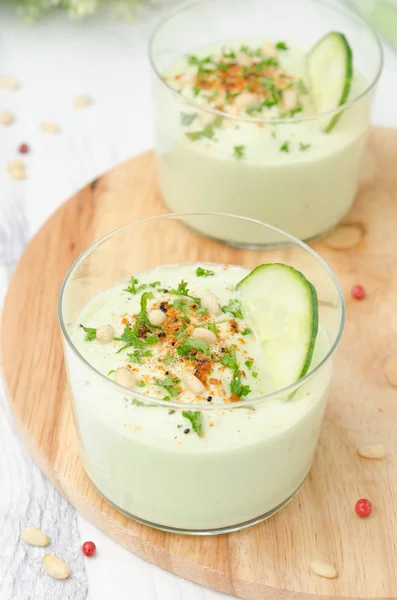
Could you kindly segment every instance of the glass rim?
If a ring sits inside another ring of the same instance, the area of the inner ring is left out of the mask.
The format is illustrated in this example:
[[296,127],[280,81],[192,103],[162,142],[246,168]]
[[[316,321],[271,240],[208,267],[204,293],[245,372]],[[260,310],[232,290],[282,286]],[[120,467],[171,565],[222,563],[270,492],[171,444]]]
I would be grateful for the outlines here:
[[149,61],[152,69],[159,81],[175,95],[194,108],[203,112],[214,115],[214,117],[221,117],[229,119],[236,122],[246,122],[254,124],[265,123],[277,125],[285,123],[297,123],[304,122],[331,116],[339,113],[352,106],[365,97],[374,89],[379,79],[383,69],[384,59],[384,55],[383,48],[380,37],[371,24],[353,10],[347,10],[345,7],[337,6],[326,0],[305,0],[305,1],[324,6],[351,19],[359,23],[367,29],[372,36],[377,46],[379,55],[379,63],[377,71],[373,79],[359,95],[334,109],[320,112],[313,115],[306,115],[287,117],[275,117],[263,118],[229,114],[217,109],[208,107],[201,105],[193,98],[188,98],[174,88],[165,80],[160,72],[157,68],[153,48],[157,35],[166,24],[173,18],[180,13],[195,5],[206,2],[214,2],[214,0],[186,0],[182,4],[171,10],[163,17],[159,21],[152,33],[149,42]]
[[[135,397],[146,404],[154,404],[168,408],[211,411],[218,410],[233,410],[237,408],[249,408],[268,400],[290,395],[315,375],[325,364],[336,350],[343,332],[345,321],[345,305],[343,295],[338,282],[333,272],[321,256],[306,244],[294,236],[276,227],[255,219],[229,213],[203,212],[187,212],[185,213],[167,213],[150,217],[129,223],[113,230],[92,243],[74,262],[68,271],[63,281],[58,298],[58,317],[62,333],[66,342],[73,352],[83,363],[87,368],[105,381],[107,385],[114,388],[117,392],[121,392],[130,397]],[[325,270],[331,278],[337,292],[341,309],[341,316],[338,331],[333,343],[323,359],[314,367],[308,370],[304,377],[286,387],[253,399],[249,401],[245,400],[233,403],[229,406],[216,404],[211,405],[194,403],[180,403],[172,400],[168,401],[151,396],[144,395],[137,391],[128,389],[118,384],[99,371],[84,358],[73,343],[66,328],[63,316],[62,303],[67,284],[75,271],[84,261],[89,256],[100,246],[114,236],[130,228],[152,221],[168,219],[181,221],[182,218],[195,216],[226,217],[242,220],[253,223],[282,235],[295,245],[300,247],[313,256],[316,260]]]

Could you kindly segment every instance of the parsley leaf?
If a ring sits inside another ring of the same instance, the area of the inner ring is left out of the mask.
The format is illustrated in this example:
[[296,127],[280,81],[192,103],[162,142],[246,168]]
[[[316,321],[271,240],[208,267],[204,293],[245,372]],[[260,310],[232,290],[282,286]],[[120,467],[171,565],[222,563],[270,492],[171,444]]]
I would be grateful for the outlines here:
[[170,352],[171,351],[167,351],[166,355],[163,362],[164,362],[164,364],[168,366],[172,364],[175,360]]
[[211,356],[210,352],[210,348],[208,344],[200,340],[198,340],[191,338],[187,338],[177,349],[177,353],[181,356],[185,356],[190,354],[192,349],[202,352],[205,356],[209,357]]
[[208,310],[208,309],[204,307],[201,307],[197,310],[197,314],[202,315],[200,316],[205,316],[207,314]]
[[236,55],[234,51],[225,47],[223,47],[222,50],[222,54],[225,58],[234,60],[236,57]]
[[146,288],[147,286],[146,284],[136,285],[140,282],[136,279],[133,275],[130,280],[129,285],[123,290],[134,295]]
[[299,150],[302,151],[304,151],[311,147],[311,144],[305,144],[301,142],[300,142],[299,146]]
[[96,337],[96,328],[94,328],[84,327],[81,323],[80,327],[81,326],[86,334],[85,339],[85,341],[91,341],[95,339]]
[[138,328],[145,327],[150,330],[153,330],[153,326],[150,322],[147,312],[147,301],[153,298],[153,292],[146,292],[142,294],[140,302],[140,306],[141,310],[136,317],[135,324],[135,328],[138,332]]
[[231,346],[227,348],[224,354],[222,355],[221,360],[221,364],[229,368],[234,371],[238,370],[239,368],[237,360],[236,353],[235,349]]
[[119,353],[125,349],[131,347],[136,347],[143,348],[149,345],[155,344],[158,340],[158,335],[152,335],[146,338],[140,339],[135,331],[131,329],[128,323],[127,323],[124,330],[122,335],[118,338],[113,338],[117,341],[122,341],[126,343],[116,352]]
[[157,379],[156,378],[155,385],[157,386],[165,388],[168,393],[171,397],[176,397],[179,393],[177,385],[180,383],[180,379],[176,377],[172,377],[171,375],[167,375],[163,380]]
[[201,267],[198,267],[196,270],[196,276],[199,277],[206,277],[215,275],[214,271],[205,269]]
[[153,288],[157,287],[161,285],[161,282],[160,281],[156,281],[154,282],[149,284],[149,286]]
[[233,371],[232,380],[230,384],[230,389],[232,393],[240,397],[245,396],[249,394],[251,390],[249,385],[243,385],[241,382],[241,374],[237,360],[236,353],[235,349],[231,345],[222,356],[221,360],[221,364],[229,368]]
[[245,151],[245,146],[243,145],[237,145],[239,146],[234,146],[234,156],[239,159],[243,158]]
[[252,360],[247,360],[246,359],[245,364],[248,368],[248,369],[252,370],[251,369],[254,361]]
[[248,327],[247,327],[242,331],[242,335],[245,336],[253,333],[252,329]]
[[195,141],[199,140],[203,138],[212,139],[214,136],[214,130],[212,125],[208,124],[201,130],[193,132],[190,132],[185,134],[190,140]]
[[235,318],[239,318],[242,319],[243,315],[240,302],[236,299],[230,299],[228,305],[222,307],[222,312],[232,314]]
[[194,301],[197,305],[201,306],[201,301],[199,297],[195,297],[190,295],[189,290],[187,286],[188,285],[186,281],[182,280],[178,285],[177,289],[173,289],[169,291],[170,294],[183,296],[189,298]]
[[180,115],[181,123],[183,126],[187,126],[191,124],[195,119],[197,116],[197,114],[192,114],[181,112]]
[[285,141],[281,146],[280,148],[280,152],[284,152],[288,153],[289,151],[289,141]]
[[192,429],[201,437],[205,436],[204,435],[202,425],[201,413],[198,411],[183,411],[182,416],[189,420],[192,426]]
[[281,41],[277,43],[275,47],[279,50],[288,50],[288,47],[286,43]]
[[113,373],[116,371],[113,369],[109,371],[107,375],[108,377]]
[[251,389],[249,385],[242,385],[241,382],[241,374],[234,374],[233,377],[230,387],[232,393],[240,397],[242,397],[248,395],[251,391]]
[[142,358],[147,357],[152,355],[152,351],[150,350],[138,349],[131,353],[127,354],[129,362],[140,364],[143,362]]
[[275,88],[275,84],[274,80],[269,77],[260,77],[258,80],[260,84],[268,90],[270,91],[274,89]]
[[196,86],[196,87],[193,88],[193,93],[194,97],[197,97],[200,93],[201,92],[201,88]]
[[204,323],[206,324],[202,324],[201,327],[205,328],[211,331],[216,335],[217,333],[217,327],[215,323]]

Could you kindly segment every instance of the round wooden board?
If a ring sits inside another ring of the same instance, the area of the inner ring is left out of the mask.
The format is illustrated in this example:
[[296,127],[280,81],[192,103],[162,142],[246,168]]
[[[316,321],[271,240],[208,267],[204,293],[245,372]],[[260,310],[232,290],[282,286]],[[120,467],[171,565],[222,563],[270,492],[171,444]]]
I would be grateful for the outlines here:
[[[146,216],[166,212],[157,190],[154,154],[150,152],[126,162],[87,186],[62,206],[47,222],[28,246],[12,278],[4,308],[1,338],[4,376],[15,418],[34,458],[51,481],[82,514],[119,543],[149,561],[177,574],[212,588],[251,600],[272,599],[384,599],[397,597],[397,436],[395,432],[397,394],[384,375],[384,363],[387,357],[397,352],[396,317],[397,277],[393,276],[397,262],[397,131],[378,129],[371,133],[363,168],[363,176],[358,198],[340,233],[313,245],[335,271],[346,295],[347,321],[345,333],[336,359],[336,373],[322,436],[313,469],[302,490],[290,504],[270,520],[241,532],[212,537],[187,537],[160,532],[136,523],[117,512],[100,497],[88,480],[78,458],[77,443],[68,394],[61,339],[57,318],[57,298],[62,280],[75,258],[96,239],[113,228]],[[389,448],[388,457],[380,462],[358,458],[356,450],[358,444],[384,442]],[[339,577],[334,580],[322,579],[310,573],[309,567],[313,558],[322,558],[337,566]],[[361,497],[371,498],[375,511],[369,519],[359,519],[354,513],[354,502]],[[350,298],[350,289],[355,282],[363,283],[368,292],[367,300],[358,303]]]

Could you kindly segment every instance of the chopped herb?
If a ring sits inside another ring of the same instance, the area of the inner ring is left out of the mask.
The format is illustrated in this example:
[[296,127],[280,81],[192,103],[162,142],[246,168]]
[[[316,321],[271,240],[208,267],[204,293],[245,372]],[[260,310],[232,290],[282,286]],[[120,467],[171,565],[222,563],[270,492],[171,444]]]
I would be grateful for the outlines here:
[[165,401],[170,401],[171,399],[172,398],[168,395],[165,396],[161,399]]
[[275,47],[279,50],[288,50],[288,47],[286,43],[281,41],[277,43]]
[[297,82],[297,88],[300,94],[308,94],[308,90],[303,80],[301,79],[300,78]]
[[225,101],[226,103],[230,103],[230,100],[240,95],[241,92],[232,93],[227,90],[225,96]]
[[164,362],[164,364],[168,366],[172,364],[175,360],[170,352],[171,351],[167,351],[166,355],[163,362]]
[[86,326],[80,325],[83,329],[86,334],[85,338],[85,341],[91,341],[95,339],[96,337],[96,328],[84,327]]
[[211,331],[215,334],[217,334],[217,327],[215,323],[206,323],[201,326]]
[[142,364],[142,358],[147,357],[152,355],[152,351],[148,349],[149,350],[144,350],[143,348],[139,349],[139,348],[134,351],[134,352],[127,355],[128,356],[128,360],[133,363]]
[[188,284],[183,279],[178,285],[177,289],[168,290],[170,294],[183,296],[189,298],[194,301],[194,302],[200,306],[201,305],[201,301],[199,297],[195,297],[190,295],[189,290],[187,286]]
[[197,310],[197,314],[202,315],[200,316],[205,316],[207,314],[208,310],[208,309],[204,307],[201,307]]
[[258,373],[257,372],[253,372],[252,375],[255,379],[256,378],[258,377]]
[[108,376],[109,376],[116,371],[113,369],[108,372]]
[[[201,413],[198,411],[183,411],[182,416],[189,420],[192,426],[192,429],[201,437],[203,437],[203,429],[202,424]],[[187,431],[186,429],[185,432]]]
[[280,152],[284,152],[288,153],[289,151],[289,141],[285,141],[280,148]]
[[248,367],[247,368],[251,370],[252,366],[254,361],[252,360],[248,360],[244,362],[246,363],[244,364]]
[[213,125],[216,128],[220,128],[222,124],[224,118],[219,116],[214,120]]
[[291,117],[298,113],[302,112],[303,109],[302,106],[299,105],[289,111],[289,116],[291,116]]
[[119,353],[125,349],[134,346],[143,348],[144,347],[155,344],[158,340],[158,335],[152,335],[146,338],[140,339],[135,331],[131,329],[128,322],[121,337],[119,338],[113,338],[117,341],[122,341],[126,343],[116,352]]
[[211,56],[208,56],[203,59],[199,59],[197,56],[193,55],[188,55],[187,57],[189,66],[190,65],[201,66],[212,62]]
[[153,294],[154,293],[150,292],[143,293],[141,298],[140,305],[141,310],[136,317],[135,324],[135,329],[137,330],[142,327],[146,327],[149,330],[153,330],[154,326],[150,322],[147,313],[147,301],[153,298]]
[[181,341],[185,336],[185,332],[187,327],[186,323],[183,323],[182,327],[179,331],[175,333],[175,336],[178,341]]
[[139,283],[137,279],[133,276],[132,276],[129,283],[128,287],[123,290],[134,295],[146,288],[147,286],[146,284],[136,285]]
[[270,91],[274,89],[275,88],[275,84],[274,80],[269,77],[260,77],[258,80],[260,84],[268,90]]
[[199,140],[203,138],[212,139],[214,136],[214,131],[213,126],[212,124],[208,124],[208,125],[204,127],[204,129],[197,131],[193,132],[189,132],[185,134],[190,140],[195,141]]
[[227,63],[221,62],[217,64],[217,68],[220,70],[227,70],[229,68],[229,64]]
[[253,333],[252,329],[248,327],[243,330],[245,331],[242,331],[242,335],[245,336]]
[[137,383],[138,388],[139,387],[143,387],[145,386],[145,382],[143,380],[139,380]]
[[304,151],[311,147],[311,144],[305,144],[301,142],[300,142],[299,146],[299,150],[302,151]]
[[192,338],[187,338],[177,349],[177,353],[181,356],[185,356],[190,354],[192,349],[194,349],[197,351],[201,351],[205,356],[209,357],[211,356],[210,351],[209,345],[201,340],[197,340]]
[[236,57],[236,56],[235,52],[225,47],[223,47],[222,50],[222,54],[225,58],[234,60]]
[[161,285],[161,282],[160,281],[156,281],[154,282],[149,284],[149,286],[153,288],[157,287]]
[[251,55],[251,51],[252,52],[247,45],[241,45],[240,48],[240,52],[243,53],[250,55]]
[[243,315],[240,302],[236,299],[230,299],[228,305],[222,307],[222,312],[231,314],[236,318],[242,319]]
[[176,377],[172,377],[171,375],[167,375],[163,380],[157,379],[156,378],[155,385],[157,386],[165,388],[168,393],[171,397],[176,397],[179,393],[177,385],[180,383],[180,379]]
[[231,369],[233,372],[232,380],[230,384],[230,389],[232,393],[240,397],[245,396],[249,394],[251,390],[249,386],[241,384],[241,374],[237,360],[236,353],[235,349],[231,346],[226,348],[225,352],[222,356],[221,360],[221,364]]
[[143,407],[156,406],[154,405],[147,404],[144,402],[142,402],[136,399],[131,399],[131,405],[140,406],[138,407]]
[[188,303],[186,299],[175,299],[173,303],[173,307],[183,313],[187,311],[189,307]]
[[269,57],[264,61],[266,62],[266,66],[279,66],[279,62],[277,58],[273,57]]
[[197,116],[197,114],[192,114],[181,112],[180,115],[181,123],[183,126],[187,126],[191,124],[195,119]]
[[201,268],[203,267],[198,267],[196,270],[196,276],[199,277],[207,277],[215,275],[214,271],[205,269]]
[[255,69],[257,73],[261,72],[267,65],[267,60],[264,59],[260,61],[255,65]]
[[245,150],[245,146],[243,145],[237,145],[239,146],[234,146],[234,156],[239,159],[243,158]]
[[196,97],[200,94],[201,90],[201,88],[199,87],[194,87],[193,89],[193,93],[194,97]]

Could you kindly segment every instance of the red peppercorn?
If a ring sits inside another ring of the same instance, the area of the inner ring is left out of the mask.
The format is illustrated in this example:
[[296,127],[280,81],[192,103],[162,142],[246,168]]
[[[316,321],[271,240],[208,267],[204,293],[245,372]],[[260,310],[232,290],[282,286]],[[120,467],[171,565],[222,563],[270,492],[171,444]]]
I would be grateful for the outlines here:
[[354,285],[351,291],[351,294],[354,299],[361,300],[365,298],[366,297],[366,293],[364,288],[362,285],[358,284],[356,285]]
[[86,541],[82,546],[82,551],[85,556],[89,557],[94,555],[96,551],[96,547],[94,543],[90,541]]
[[361,517],[368,517],[372,512],[372,504],[369,500],[365,499],[361,499],[356,502],[355,509],[356,514]]
[[29,152],[29,148],[27,144],[24,143],[19,146],[19,149],[18,149],[21,154],[25,154]]

